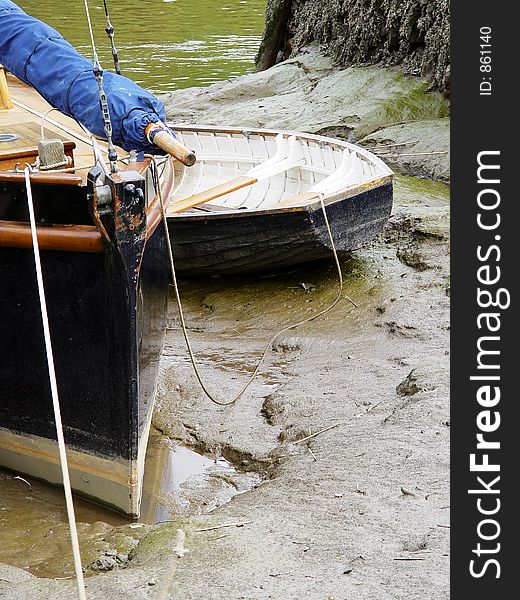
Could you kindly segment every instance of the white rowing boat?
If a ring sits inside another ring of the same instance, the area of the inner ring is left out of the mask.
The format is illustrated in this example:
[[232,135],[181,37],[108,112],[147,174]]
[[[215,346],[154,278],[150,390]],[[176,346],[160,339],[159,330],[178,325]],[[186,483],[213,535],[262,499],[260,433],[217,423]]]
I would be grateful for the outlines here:
[[331,255],[331,243],[324,224],[322,201],[328,215],[337,249],[342,252],[353,250],[372,240],[383,228],[390,214],[392,205],[392,171],[384,162],[365,149],[350,143],[317,135],[265,130],[247,130],[174,124],[174,128],[180,141],[197,154],[197,164],[188,168],[177,162],[175,168],[175,186],[167,207],[169,226],[179,270],[189,273],[228,273],[280,267],[316,259]]

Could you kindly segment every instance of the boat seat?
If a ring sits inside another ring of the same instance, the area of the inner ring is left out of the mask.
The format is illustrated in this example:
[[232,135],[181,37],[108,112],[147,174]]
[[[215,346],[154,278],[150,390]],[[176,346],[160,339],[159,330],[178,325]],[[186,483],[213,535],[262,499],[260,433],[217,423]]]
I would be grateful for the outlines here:
[[192,210],[196,210],[204,212],[229,212],[229,207],[207,203],[202,205],[197,206]]

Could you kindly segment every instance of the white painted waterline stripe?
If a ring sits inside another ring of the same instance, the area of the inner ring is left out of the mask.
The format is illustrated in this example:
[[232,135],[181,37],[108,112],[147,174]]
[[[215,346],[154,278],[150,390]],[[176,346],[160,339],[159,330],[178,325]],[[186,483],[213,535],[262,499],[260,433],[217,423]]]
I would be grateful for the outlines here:
[[32,238],[40,304],[44,333],[46,352],[53,404],[64,489],[70,530],[76,576],[78,588],[78,593],[80,600],[86,600],[86,596],[76,524],[72,494],[66,452],[57,384],[48,317],[37,234],[30,178],[30,171],[28,166],[25,170],[25,180]]

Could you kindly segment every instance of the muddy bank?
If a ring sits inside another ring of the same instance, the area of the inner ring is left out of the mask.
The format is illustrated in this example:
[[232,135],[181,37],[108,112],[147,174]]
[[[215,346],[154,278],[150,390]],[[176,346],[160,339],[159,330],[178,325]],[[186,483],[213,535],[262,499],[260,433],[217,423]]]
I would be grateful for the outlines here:
[[[448,393],[449,321],[449,188],[437,179],[448,179],[447,165],[438,164],[438,137],[430,135],[432,122],[447,132],[447,103],[415,79],[409,80],[390,70],[366,69],[335,70],[327,59],[311,52],[303,58],[236,82],[173,94],[170,115],[206,122],[333,131],[372,146],[396,143],[396,122],[409,121],[424,128],[413,132],[424,153],[409,167],[398,156],[394,164],[405,172],[427,174],[428,180],[401,174],[396,178],[394,212],[383,234],[372,245],[341,259],[345,280],[344,297],[331,314],[278,338],[268,355],[262,376],[235,406],[221,407],[209,402],[200,391],[183,348],[177,312],[172,297],[157,407],[154,426],[178,443],[228,460],[240,476],[258,474],[258,485],[208,514],[185,514],[157,527],[146,527],[129,553],[127,566],[87,578],[87,598],[156,598],[165,578],[172,577],[168,598],[222,600],[331,600],[416,599],[449,597],[449,416]],[[182,281],[181,289],[194,349],[200,359],[202,374],[219,399],[229,398],[247,378],[274,330],[320,310],[336,296],[338,283],[334,263],[327,261],[282,273]],[[73,582],[37,577],[21,569],[0,566],[0,598],[76,598]],[[171,562],[178,528],[186,533],[185,545],[189,552]],[[331,95],[323,104],[313,92],[324,80]],[[324,67],[312,75],[305,72],[310,61]],[[106,534],[116,535],[125,525],[107,528]],[[350,87],[352,91],[347,102],[341,95]]]
[[[172,308],[155,426],[185,444],[209,452],[220,452],[239,468],[262,472],[265,482],[208,515],[178,519],[149,533],[132,552],[130,566],[88,579],[89,598],[138,596],[152,599],[168,570],[176,530],[183,528],[189,553],[179,560],[169,597],[174,599],[205,598],[219,600],[234,598],[317,599],[424,598],[434,586],[437,598],[448,598],[449,513],[448,462],[449,419],[447,378],[448,360],[448,190],[441,184],[402,177],[396,183],[396,209],[383,239],[343,261],[347,294],[359,305],[355,309],[345,298],[332,314],[278,340],[261,379],[235,407],[222,408],[209,403],[197,388],[180,339],[176,311]],[[275,277],[182,282],[182,290],[193,343],[209,385],[220,398],[227,397],[243,382],[272,331],[333,298],[337,284],[333,264],[324,263]],[[75,598],[71,582],[42,580],[10,569],[0,572],[0,592],[6,597]],[[335,424],[341,424],[301,445],[292,442]],[[313,283],[312,291],[306,292],[300,283]],[[245,524],[241,527],[217,528],[232,523]]]
[[447,181],[449,176],[449,103],[440,93],[429,90],[428,81],[401,75],[399,71],[389,68],[365,67],[341,69],[334,66],[332,59],[315,48],[307,48],[301,54],[266,71],[205,87],[174,91],[165,98],[168,117],[171,121],[204,124],[289,130],[296,130],[333,136],[366,146],[401,173]]
[[373,0],[369,3],[359,0],[269,0],[265,31],[257,62],[260,69],[267,68],[279,61],[299,54],[302,48],[311,44],[317,44],[334,57],[336,64],[343,67],[363,64],[400,65],[406,73],[426,77],[440,90],[449,94],[450,78],[450,6],[448,0],[431,0],[427,2],[415,0]]

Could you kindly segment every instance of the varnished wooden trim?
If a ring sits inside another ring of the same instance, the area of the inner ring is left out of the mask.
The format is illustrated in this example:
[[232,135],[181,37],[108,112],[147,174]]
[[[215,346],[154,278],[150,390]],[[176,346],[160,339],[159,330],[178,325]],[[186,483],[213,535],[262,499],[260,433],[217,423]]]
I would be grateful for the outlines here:
[[151,158],[144,158],[143,161],[137,162],[130,162],[122,166],[120,170],[125,171],[135,171],[139,173],[144,176],[145,173],[150,166],[151,162]]
[[[83,184],[83,178],[79,175],[72,173],[62,173],[50,172],[46,173],[38,172],[30,174],[30,179],[32,184],[41,184],[63,186],[79,186]],[[5,171],[0,171],[0,183],[18,183],[23,184],[25,181],[25,173],[16,173]]]
[[[71,226],[55,225],[37,226],[38,242],[41,250],[57,250],[69,252],[75,252],[98,253],[102,252],[104,247],[101,234],[95,226],[75,225]],[[32,248],[31,228],[26,222],[0,221],[0,246],[19,248]]]
[[[103,234],[94,226],[76,225],[71,226],[57,225],[37,226],[37,233],[40,250],[55,250],[71,252],[102,253],[104,248]],[[0,247],[32,248],[32,238],[29,224],[24,222],[4,221],[0,220]],[[161,220],[161,210],[159,197],[157,194],[147,210],[147,240],[151,237]],[[162,193],[166,203],[172,191],[174,182],[174,171],[170,163],[162,183]],[[149,163],[141,164],[144,171]],[[134,169],[139,169],[134,164]]]
[[[0,150],[0,161],[9,160],[21,160],[29,158],[35,158],[38,154],[38,147],[28,147],[26,148],[10,150]],[[72,152],[76,147],[76,143],[72,141],[64,141],[64,147],[66,156],[72,156]]]

